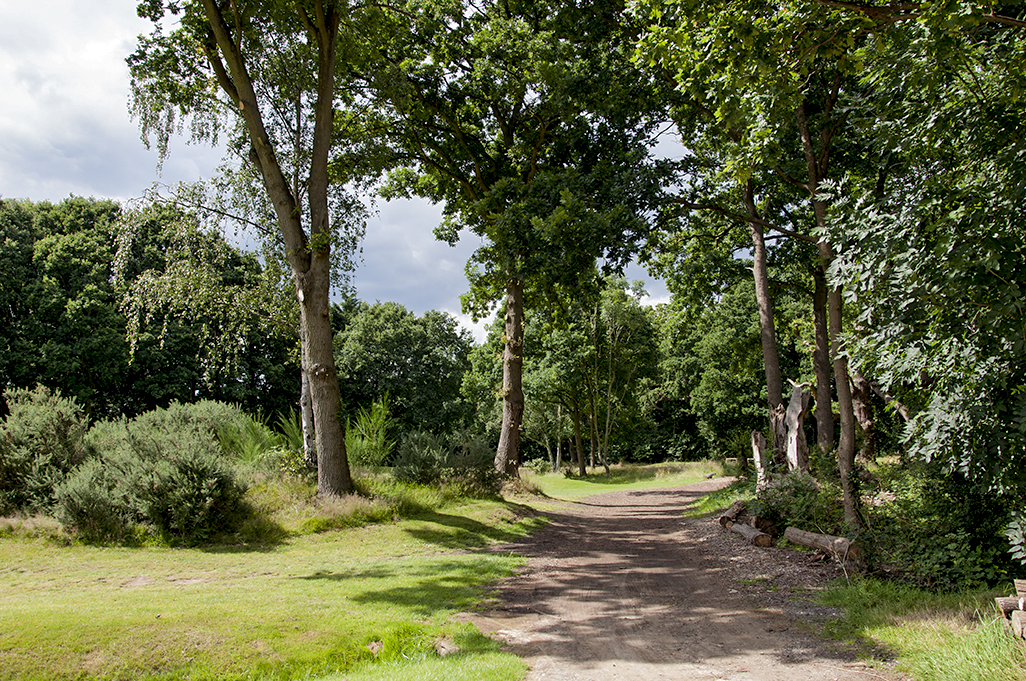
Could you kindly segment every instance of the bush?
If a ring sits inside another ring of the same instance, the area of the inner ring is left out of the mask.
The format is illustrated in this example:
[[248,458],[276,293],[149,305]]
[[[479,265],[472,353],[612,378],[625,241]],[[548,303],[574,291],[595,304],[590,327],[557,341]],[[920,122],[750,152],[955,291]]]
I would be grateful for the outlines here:
[[1011,516],[1007,502],[967,480],[957,473],[945,473],[937,465],[907,465],[881,470],[886,479],[888,502],[869,506],[866,510],[873,532],[875,558],[879,568],[904,582],[931,589],[954,590],[976,587],[1009,579],[1013,564],[1003,529]]
[[388,433],[394,422],[390,415],[390,411],[387,394],[380,399],[373,402],[370,410],[360,409],[355,421],[347,422],[345,438],[348,460],[354,464],[368,466],[383,466],[394,450],[395,442],[388,438]]
[[172,405],[169,409],[147,412],[130,423],[124,420],[97,424],[88,434],[88,442],[97,453],[95,458],[57,489],[58,518],[88,538],[104,538],[123,534],[134,523],[148,523],[166,537],[187,541],[205,540],[217,532],[235,529],[246,515],[242,499],[246,489],[238,481],[212,431],[212,423],[196,418],[184,405]]
[[40,386],[32,390],[16,389],[4,392],[9,414],[0,427],[0,514],[22,511],[48,510],[53,503],[55,488],[62,483],[69,473],[87,458],[88,452],[83,442],[87,426],[84,414],[73,398],[62,398],[59,393]]
[[452,488],[455,493],[468,496],[494,494],[498,490],[501,480],[493,464],[493,454],[490,446],[485,440],[468,436],[458,436],[451,441],[441,436],[421,431],[416,431],[408,434],[400,447],[392,475],[399,481],[426,484],[436,483]]
[[118,487],[115,477],[109,475],[107,467],[98,459],[91,459],[78,468],[55,492],[55,516],[64,527],[73,529],[83,537],[92,540],[121,539],[129,529],[129,510],[131,505],[125,495],[127,490]]
[[837,533],[841,516],[839,491],[835,486],[822,485],[806,471],[794,470],[775,478],[763,489],[756,492],[756,498],[749,503],[749,513],[767,518],[781,527],[792,526],[809,531],[832,534]]

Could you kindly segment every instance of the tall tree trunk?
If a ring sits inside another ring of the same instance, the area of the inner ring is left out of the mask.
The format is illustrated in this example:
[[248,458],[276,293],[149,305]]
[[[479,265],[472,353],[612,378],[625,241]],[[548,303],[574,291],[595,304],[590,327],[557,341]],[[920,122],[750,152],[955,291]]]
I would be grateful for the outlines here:
[[[828,289],[827,304],[831,356],[838,404],[840,432],[837,453],[838,466],[842,481],[845,521],[853,526],[861,526],[862,522],[854,477],[855,429],[851,391],[846,360],[840,345],[840,338],[843,328],[842,320],[843,302],[841,290],[837,287]],[[818,198],[820,182],[826,177],[829,164],[829,149],[834,129],[825,129],[820,135],[822,148],[817,152],[809,126],[803,102],[795,110],[808,172],[808,186],[817,225],[821,229],[826,227],[827,204]],[[831,244],[824,238],[817,245],[821,266],[826,272],[834,257]],[[825,109],[825,115],[829,116],[837,93],[837,82]]]
[[590,466],[593,471],[596,466],[596,456],[598,444],[597,421],[598,423],[596,398],[593,393],[589,400],[590,416],[589,420],[590,440]]
[[506,285],[505,342],[503,354],[503,410],[500,437],[495,459],[495,468],[501,474],[508,477],[518,477],[520,431],[524,408],[524,395],[522,387],[523,349],[525,320],[523,306],[523,281],[518,278],[509,278]]
[[313,407],[314,422],[317,428],[316,443],[318,466],[318,493],[323,496],[336,496],[352,491],[352,485],[345,447],[344,433],[338,418],[340,402],[340,392],[333,352],[329,310],[327,258],[314,257],[316,266],[311,268],[303,278],[304,288],[297,284],[301,302],[301,318],[308,340],[304,353],[304,360],[309,369],[309,378]]
[[[768,399],[768,407],[771,412],[783,403],[782,396],[782,377],[778,351],[775,339],[774,304],[769,288],[767,253],[763,228],[757,221],[753,219],[749,223],[753,246],[753,271],[760,326],[760,332]],[[746,211],[750,217],[758,219],[758,211],[755,203],[753,180],[748,180],[744,187]]]
[[582,478],[586,475],[586,471],[581,432],[581,417],[579,405],[575,404],[573,411],[574,434],[574,438],[576,454],[576,458],[579,474]]
[[814,269],[813,274],[815,284],[813,304],[814,318],[815,346],[813,360],[816,378],[815,395],[815,415],[817,427],[817,443],[822,455],[833,451],[834,443],[835,424],[832,406],[830,347],[830,338],[827,317],[827,286],[824,270],[819,266]]
[[562,425],[563,421],[562,404],[557,404],[556,433],[556,462],[553,471],[557,472],[561,469],[562,459]]
[[334,92],[336,51],[341,14],[333,4],[316,3],[316,13],[309,17],[311,32],[317,45],[318,72],[308,187],[310,219],[310,236],[303,229],[300,205],[284,174],[265,126],[244,54],[240,49],[241,37],[231,33],[239,27],[224,18],[221,5],[213,0],[201,0],[213,40],[203,48],[219,85],[237,107],[250,141],[250,159],[257,167],[277,218],[286,254],[293,276],[300,308],[303,361],[308,370],[315,423],[317,427],[318,494],[331,496],[349,493],[352,489],[342,430],[337,417],[340,399],[328,309],[330,284],[330,227],[327,196],[328,180],[327,165],[334,122]]

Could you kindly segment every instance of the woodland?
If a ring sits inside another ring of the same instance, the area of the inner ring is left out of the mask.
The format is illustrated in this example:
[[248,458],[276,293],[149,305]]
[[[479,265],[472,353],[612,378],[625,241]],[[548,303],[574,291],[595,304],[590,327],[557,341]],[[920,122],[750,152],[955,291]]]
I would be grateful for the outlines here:
[[[763,512],[871,543],[871,567],[916,584],[949,589],[1008,580],[1026,558],[1026,201],[1026,74],[1026,9],[1017,3],[679,0],[579,3],[568,0],[425,0],[372,4],[308,0],[146,0],[137,10],[154,24],[127,59],[132,76],[131,110],[147,142],[165,154],[172,136],[225,145],[228,154],[217,178],[152,193],[134,204],[74,197],[58,203],[0,199],[0,381],[6,398],[0,436],[0,515],[46,513],[85,538],[126,541],[148,531],[189,543],[240,530],[247,516],[246,490],[267,483],[232,470],[224,456],[265,457],[277,477],[309,478],[311,498],[371,494],[353,472],[389,470],[399,482],[457,485],[464,494],[492,493],[527,467],[578,477],[606,475],[613,464],[730,459],[753,488],[763,450],[769,482],[756,491]],[[482,244],[468,263],[464,312],[495,320],[480,345],[445,312],[414,313],[393,302],[365,302],[349,284],[370,198],[423,197],[444,207],[443,223],[423,226],[450,243],[470,234]],[[672,300],[652,308],[622,269],[636,259],[668,284]],[[661,136],[678,138],[683,151],[670,159],[656,153]],[[250,251],[233,245],[232,230],[249,235]]]

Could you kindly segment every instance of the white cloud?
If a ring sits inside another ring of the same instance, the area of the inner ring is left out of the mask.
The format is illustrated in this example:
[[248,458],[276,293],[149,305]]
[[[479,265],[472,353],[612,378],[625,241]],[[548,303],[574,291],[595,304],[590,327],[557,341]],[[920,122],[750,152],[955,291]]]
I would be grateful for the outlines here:
[[[157,170],[157,155],[142,145],[137,124],[128,117],[129,75],[125,59],[135,48],[137,35],[150,32],[150,23],[136,17],[136,0],[48,0],[44,2],[0,2],[0,197],[58,201],[70,194],[121,199],[138,197],[157,179],[168,184],[209,177],[221,158],[221,150],[174,141],[161,175]],[[440,208],[424,201],[399,201],[379,205],[380,215],[371,221],[363,247],[363,262],[353,277],[360,299],[399,302],[419,314],[433,308],[450,312],[481,341],[487,322],[475,324],[460,312],[459,296],[468,290],[463,267],[480,242],[468,235],[455,248],[435,239],[432,232],[440,219]]]

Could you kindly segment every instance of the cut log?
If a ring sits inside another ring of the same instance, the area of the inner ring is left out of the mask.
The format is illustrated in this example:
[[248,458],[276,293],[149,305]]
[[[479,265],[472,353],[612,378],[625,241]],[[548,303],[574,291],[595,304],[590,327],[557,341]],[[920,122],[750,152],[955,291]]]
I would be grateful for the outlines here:
[[732,505],[719,519],[720,525],[728,529],[732,523],[736,522],[738,517],[745,511],[745,502],[742,500],[737,500]]
[[800,546],[822,550],[832,554],[840,560],[858,560],[861,556],[861,548],[857,543],[846,538],[808,532],[792,527],[787,527],[784,533],[784,539]]
[[998,608],[1002,613],[1005,618],[1009,618],[1014,611],[1020,611],[1026,609],[1026,598],[1018,597],[999,597],[994,599]]
[[1015,590],[1018,597],[1026,597],[1026,580],[1018,579],[1013,580]]
[[762,516],[755,515],[748,518],[747,524],[756,529],[775,537],[779,535],[779,530],[776,524],[770,520]]
[[745,524],[734,522],[728,527],[731,531],[741,535],[751,544],[756,546],[765,547],[771,546],[773,541],[771,536]]
[[1014,636],[1018,638],[1026,638],[1026,611],[1018,610],[1011,613],[1011,627]]

